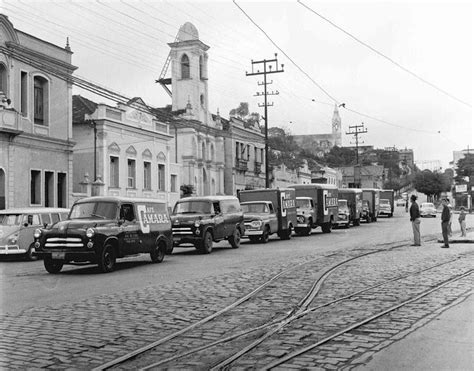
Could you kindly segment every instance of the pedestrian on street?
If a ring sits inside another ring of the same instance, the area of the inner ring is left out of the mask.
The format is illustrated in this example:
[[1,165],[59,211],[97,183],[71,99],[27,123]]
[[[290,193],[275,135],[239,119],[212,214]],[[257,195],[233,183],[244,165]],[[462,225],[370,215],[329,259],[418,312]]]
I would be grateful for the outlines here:
[[409,207],[408,198],[405,203],[405,211],[408,212],[409,211]]
[[461,233],[461,237],[466,237],[466,216],[465,209],[466,208],[462,207],[460,209],[460,214],[458,218],[458,220],[460,225]]
[[412,222],[412,226],[414,238],[414,244],[411,245],[413,246],[421,246],[420,228],[421,218],[419,207],[416,201],[417,197],[416,195],[412,195],[410,199],[412,203],[410,209],[410,221]]
[[445,248],[449,248],[449,240],[448,236],[449,230],[448,231],[451,214],[448,206],[448,202],[447,198],[442,200],[443,208],[441,216],[441,223],[443,239],[444,243],[441,247]]
[[448,227],[448,236],[451,237],[452,235],[452,228],[453,212],[453,208],[449,201],[449,199],[445,199],[447,200],[447,205],[449,209],[450,215],[450,217]]

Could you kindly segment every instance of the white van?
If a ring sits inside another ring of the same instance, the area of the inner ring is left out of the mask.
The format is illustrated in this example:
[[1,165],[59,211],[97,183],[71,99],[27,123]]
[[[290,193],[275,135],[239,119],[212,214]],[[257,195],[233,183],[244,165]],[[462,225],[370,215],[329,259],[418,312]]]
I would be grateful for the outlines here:
[[25,255],[28,260],[34,260],[37,258],[33,256],[34,248],[34,231],[38,228],[42,228],[48,225],[52,225],[59,221],[68,219],[69,209],[63,208],[45,208],[39,207],[37,208],[27,208],[0,210],[0,255]]

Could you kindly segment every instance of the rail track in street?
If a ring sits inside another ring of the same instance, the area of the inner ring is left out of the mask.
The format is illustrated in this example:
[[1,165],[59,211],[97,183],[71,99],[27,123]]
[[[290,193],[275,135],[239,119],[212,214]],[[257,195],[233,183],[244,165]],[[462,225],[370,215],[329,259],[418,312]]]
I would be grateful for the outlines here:
[[[96,367],[95,371],[113,368],[139,368],[144,370],[163,367],[192,367],[204,366],[192,359],[202,357],[206,359],[206,365],[215,370],[231,368],[233,364],[273,337],[307,316],[314,315],[325,308],[330,308],[345,301],[349,302],[369,292],[437,268],[441,268],[457,261],[457,258],[426,266],[421,269],[394,276],[371,285],[362,285],[359,289],[313,307],[310,307],[320,293],[325,283],[335,272],[340,271],[360,259],[367,258],[375,254],[388,253],[407,244],[389,243],[377,247],[365,248],[343,253],[334,253],[291,266],[278,273],[238,300],[222,309],[180,330],[159,339],[129,353]],[[425,296],[451,282],[447,280],[439,285],[433,284],[431,288],[395,305],[377,312],[377,317],[372,313],[336,331],[327,331],[322,340],[308,344],[287,354],[276,361],[272,361],[258,367],[269,368],[278,366],[277,361],[289,362],[293,359],[328,342],[333,338],[386,314]],[[282,292],[292,289],[295,300],[274,301],[276,289]],[[196,344],[179,352],[179,344],[183,338]],[[231,330],[222,330],[216,322],[220,321],[228,327],[230,319],[236,326]],[[297,269],[301,277],[289,277]],[[248,322],[249,311],[254,313]],[[466,276],[473,272],[465,272]]]

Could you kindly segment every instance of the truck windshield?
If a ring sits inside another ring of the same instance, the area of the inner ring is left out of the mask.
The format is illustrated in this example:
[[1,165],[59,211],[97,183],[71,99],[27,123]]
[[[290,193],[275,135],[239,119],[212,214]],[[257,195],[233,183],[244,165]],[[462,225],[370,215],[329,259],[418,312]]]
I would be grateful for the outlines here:
[[185,201],[183,202],[178,202],[175,206],[173,213],[174,214],[199,213],[200,214],[210,214],[211,212],[211,203],[204,201]]
[[297,197],[296,202],[297,209],[298,208],[311,208],[311,203],[310,199],[298,199]]
[[117,214],[117,204],[110,202],[86,202],[73,205],[70,215],[70,219],[84,219],[88,218],[111,219],[115,219]]
[[19,214],[2,214],[4,215],[0,215],[0,225],[9,226],[15,226],[20,224],[21,220],[21,215]]
[[381,205],[390,205],[390,201],[387,199],[381,199],[380,202]]
[[251,204],[241,204],[242,211],[245,213],[268,213],[268,208],[267,204],[263,203],[255,203]]

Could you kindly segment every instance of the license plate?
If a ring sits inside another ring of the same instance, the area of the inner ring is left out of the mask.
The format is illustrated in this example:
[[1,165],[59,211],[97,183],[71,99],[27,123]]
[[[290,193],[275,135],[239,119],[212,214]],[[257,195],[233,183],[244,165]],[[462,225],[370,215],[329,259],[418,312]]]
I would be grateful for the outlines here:
[[65,252],[52,252],[52,259],[64,259],[65,257]]

